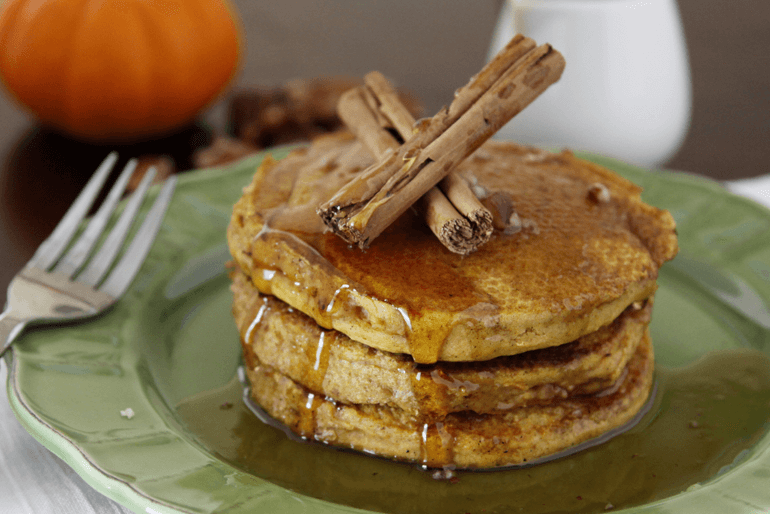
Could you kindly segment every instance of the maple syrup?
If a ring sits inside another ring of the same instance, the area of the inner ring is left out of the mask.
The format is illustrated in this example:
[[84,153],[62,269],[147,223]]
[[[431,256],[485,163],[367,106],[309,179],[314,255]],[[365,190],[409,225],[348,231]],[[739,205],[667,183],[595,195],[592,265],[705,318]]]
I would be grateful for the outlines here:
[[[609,503],[615,510],[661,500],[702,484],[739,465],[746,454],[768,432],[767,413],[770,402],[770,358],[757,350],[725,350],[709,354],[689,366],[673,369],[657,368],[658,390],[651,408],[633,428],[602,444],[567,457],[530,467],[492,472],[456,471],[452,481],[434,480],[431,475],[414,466],[335,449],[324,445],[301,443],[287,437],[285,433],[258,420],[242,401],[243,387],[237,377],[223,387],[181,401],[175,412],[206,450],[244,472],[256,475],[293,491],[340,504],[380,512],[419,513],[429,514],[526,512],[534,514],[550,512],[602,512]],[[428,431],[425,440],[442,452],[448,435]],[[234,408],[221,409],[228,401]]]
[[[363,318],[381,315],[382,303],[393,305],[404,317],[403,334],[390,325],[391,343],[360,340],[381,349],[411,354],[416,362],[485,360],[511,352],[511,338],[523,338],[517,352],[542,347],[552,340],[543,329],[556,325],[566,343],[579,325],[585,327],[589,317],[596,327],[612,319],[608,306],[624,295],[634,296],[627,301],[643,300],[652,293],[659,265],[673,253],[673,232],[662,214],[639,203],[637,187],[564,154],[538,163],[525,163],[530,150],[516,145],[486,144],[480,154],[467,160],[469,180],[489,195],[505,194],[519,218],[513,234],[498,233],[477,252],[465,257],[447,251],[414,212],[408,210],[365,250],[354,248],[327,230],[314,207],[327,200],[346,183],[351,171],[365,164],[345,161],[357,146],[341,135],[316,144],[304,153],[262,166],[236,208],[230,230],[231,246],[242,267],[252,271],[252,281],[263,293],[274,290],[272,281],[282,280],[281,297],[295,299],[294,303],[325,328],[332,328],[335,320],[349,327],[355,325],[361,333],[376,331]],[[608,201],[600,204],[590,201],[589,186],[600,176],[613,193]],[[507,341],[488,342],[488,335],[506,335]],[[398,349],[376,346],[392,343],[398,338]],[[355,296],[369,303],[368,313]],[[261,270],[275,272],[271,280]]]

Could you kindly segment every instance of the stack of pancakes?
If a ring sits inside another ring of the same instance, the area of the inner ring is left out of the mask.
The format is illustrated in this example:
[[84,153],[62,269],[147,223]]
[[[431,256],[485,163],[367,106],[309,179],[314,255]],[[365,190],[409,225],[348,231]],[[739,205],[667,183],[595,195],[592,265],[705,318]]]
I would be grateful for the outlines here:
[[648,328],[659,266],[675,255],[678,247],[671,214],[642,203],[639,187],[603,168],[564,152],[556,154],[511,143],[487,142],[457,169],[497,217],[494,237],[473,254],[464,257],[446,251],[415,211],[407,212],[362,252],[326,230],[314,209],[373,161],[350,134],[338,133],[320,139],[280,161],[265,160],[235,206],[227,237],[236,264],[233,271],[234,315],[239,329],[252,397],[268,413],[302,437],[430,467],[487,468],[527,463],[577,445],[630,422],[646,403],[653,383],[653,354]]

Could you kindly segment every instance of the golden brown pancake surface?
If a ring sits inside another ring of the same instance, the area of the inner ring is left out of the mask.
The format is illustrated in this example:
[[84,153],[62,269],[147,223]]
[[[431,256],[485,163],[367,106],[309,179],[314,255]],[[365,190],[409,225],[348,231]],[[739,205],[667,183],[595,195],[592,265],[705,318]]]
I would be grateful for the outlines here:
[[450,412],[496,413],[528,405],[545,405],[557,400],[594,393],[606,389],[616,382],[640,342],[649,322],[652,302],[629,307],[612,323],[571,343],[482,362],[466,363],[441,362],[430,365],[416,365],[409,356],[380,351],[354,341],[340,332],[320,328],[312,319],[270,295],[260,295],[242,272],[235,271],[233,277],[233,312],[241,337],[247,367],[254,368],[259,362],[290,378],[310,392],[347,404],[371,404],[397,408],[418,421],[434,422],[443,420]]
[[[510,143],[487,143],[465,162],[460,171],[483,197],[501,198],[510,204],[521,220],[521,230],[511,234],[499,232],[476,252],[464,258],[446,251],[417,216],[409,211],[364,251],[351,247],[325,230],[314,208],[329,197],[355,173],[371,162],[361,158],[350,135],[338,134],[321,140],[281,161],[263,164],[235,207],[227,238],[235,260],[259,290],[277,297],[316,320],[322,327],[335,329],[364,344],[388,352],[409,354],[419,363],[484,360],[567,343],[612,321],[633,302],[644,300],[653,294],[659,266],[677,252],[672,216],[641,202],[638,187],[606,170],[565,153],[552,154]],[[609,193],[609,197],[596,197],[597,183]]]
[[641,343],[614,387],[598,394],[556,400],[548,404],[517,408],[494,414],[452,413],[439,423],[423,423],[416,421],[399,409],[375,405],[349,405],[336,402],[310,392],[293,380],[270,367],[259,363],[247,371],[252,396],[265,411],[298,435],[330,444],[433,467],[486,468],[523,464],[572,447],[628,423],[636,416],[647,400],[653,381],[653,355],[649,335],[645,334]]

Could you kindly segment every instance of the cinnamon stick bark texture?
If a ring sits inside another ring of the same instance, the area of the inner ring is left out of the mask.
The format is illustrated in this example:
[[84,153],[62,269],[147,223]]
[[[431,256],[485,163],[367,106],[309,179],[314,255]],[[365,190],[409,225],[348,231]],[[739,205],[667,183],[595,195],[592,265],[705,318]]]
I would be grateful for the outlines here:
[[465,86],[459,90],[451,104],[419,127],[418,131],[395,151],[385,156],[377,163],[355,177],[331,199],[319,207],[318,211],[326,224],[346,241],[364,248],[388,226],[506,123],[560,77],[564,67],[564,58],[548,44],[537,47],[531,39],[516,35],[506,47]]
[[[376,158],[380,159],[391,151],[397,149],[400,143],[412,137],[416,120],[400,100],[394,88],[380,72],[372,72],[365,77],[366,86],[353,89],[342,95],[338,107],[338,114],[343,121]],[[455,253],[466,255],[474,251],[489,239],[493,231],[491,214],[478,200],[465,180],[451,172],[438,187],[434,187],[415,204],[430,228],[445,247]]]
[[[467,255],[489,240],[493,232],[492,215],[481,203],[471,189],[468,183],[454,172],[450,172],[438,185],[421,198],[417,205],[434,233],[451,252]],[[364,81],[379,110],[405,142],[420,130],[415,127],[415,120],[407,108],[400,100],[395,89],[380,72],[372,72],[365,76]]]

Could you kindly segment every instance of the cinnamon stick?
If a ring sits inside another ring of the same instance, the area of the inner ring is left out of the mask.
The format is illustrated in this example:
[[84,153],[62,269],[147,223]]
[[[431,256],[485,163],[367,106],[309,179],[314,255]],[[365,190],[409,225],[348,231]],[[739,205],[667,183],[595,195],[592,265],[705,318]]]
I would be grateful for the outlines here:
[[[400,141],[388,130],[393,128],[388,118],[380,112],[377,100],[366,88],[356,88],[350,90],[341,96],[338,106],[338,115],[347,126],[378,160],[399,147]],[[421,212],[426,222],[438,239],[451,251],[455,253],[466,254],[478,247],[467,242],[473,240],[473,226],[452,205],[438,188],[434,186],[416,205]],[[407,123],[412,114],[403,120]],[[410,130],[413,123],[409,123]]]
[[400,144],[393,134],[386,130],[387,122],[378,111],[370,106],[367,100],[365,89],[357,87],[349,90],[342,94],[338,103],[337,114],[343,122],[364,145],[376,159],[381,159],[397,150]]
[[455,253],[466,255],[477,249],[478,245],[474,242],[474,231],[470,222],[459,214],[447,198],[438,188],[434,186],[414,204],[422,214],[432,231],[445,247]]
[[438,184],[441,190],[452,204],[470,223],[473,229],[473,244],[477,247],[489,240],[493,232],[493,220],[492,215],[488,209],[481,203],[473,191],[467,181],[455,173],[450,173]]
[[[482,205],[466,181],[454,172],[450,172],[445,178],[416,204],[432,231],[449,250],[455,253],[466,255],[476,250],[490,238],[493,230],[491,213]],[[395,130],[405,142],[415,134],[415,119],[399,99],[396,90],[388,80],[379,72],[371,72],[365,76],[364,81],[366,87],[361,93],[367,100],[367,104],[380,115],[378,119],[384,128]]]
[[374,109],[381,113],[382,115],[399,134],[404,141],[408,140],[414,135],[415,129],[415,119],[400,100],[395,89],[389,81],[379,72],[374,71],[367,74],[364,78],[364,83],[371,96],[371,103]]
[[451,170],[560,77],[564,64],[564,58],[548,44],[537,47],[531,39],[517,36],[467,85],[458,91],[452,103],[436,115],[395,152],[391,153],[353,179],[330,200],[319,207],[318,211],[328,226],[344,239],[363,248],[423,195],[442,180]]

